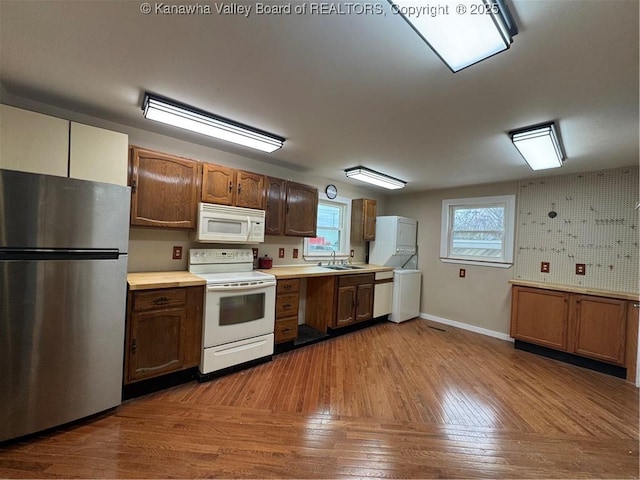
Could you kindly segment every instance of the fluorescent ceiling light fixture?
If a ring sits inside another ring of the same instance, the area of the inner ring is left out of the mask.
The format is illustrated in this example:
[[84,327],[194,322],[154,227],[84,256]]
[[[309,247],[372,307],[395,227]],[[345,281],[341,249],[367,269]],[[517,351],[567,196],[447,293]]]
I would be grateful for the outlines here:
[[397,189],[404,188],[407,182],[395,178],[375,171],[364,167],[355,167],[344,170],[347,177],[352,178],[389,189]]
[[509,48],[517,32],[517,28],[506,5],[503,0],[442,0],[433,5],[420,0],[390,0],[392,13],[400,14],[445,63],[454,73],[503,51]]
[[145,118],[212,137],[270,153],[282,147],[285,139],[281,137],[217,116],[180,103],[147,93],[144,99],[142,108]]
[[529,165],[532,170],[537,170],[562,167],[564,156],[557,132],[554,122],[550,122],[508,132],[512,142]]

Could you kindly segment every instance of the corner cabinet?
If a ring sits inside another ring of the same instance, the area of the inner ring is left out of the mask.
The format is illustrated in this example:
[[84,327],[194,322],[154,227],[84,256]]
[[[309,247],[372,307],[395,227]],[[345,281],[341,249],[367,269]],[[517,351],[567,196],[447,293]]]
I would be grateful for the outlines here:
[[362,198],[352,200],[351,239],[354,242],[371,241],[375,240],[377,207],[376,200]]
[[197,221],[197,206],[200,195],[201,163],[196,161],[136,147],[130,147],[129,181],[132,191],[130,224],[133,226],[162,227],[168,228],[195,229]]
[[629,300],[630,295],[623,295],[619,298],[581,293],[578,288],[570,291],[516,285],[512,286],[511,336],[518,340],[627,368],[627,379],[635,381],[637,357],[637,332],[638,328],[637,309],[637,301]]
[[128,291],[127,316],[124,383],[129,384],[199,365],[202,348],[202,333],[204,286]]

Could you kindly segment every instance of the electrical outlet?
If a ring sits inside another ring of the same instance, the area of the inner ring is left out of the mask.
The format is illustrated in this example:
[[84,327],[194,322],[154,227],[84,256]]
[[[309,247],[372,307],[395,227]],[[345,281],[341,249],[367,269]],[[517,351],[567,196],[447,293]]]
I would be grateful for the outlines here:
[[548,262],[541,262],[541,267],[540,271],[543,273],[549,273],[550,271],[550,263]]
[[253,258],[254,260],[258,259],[258,248],[252,248]]
[[355,252],[352,248],[350,251],[350,256],[352,259],[355,255]]
[[576,264],[575,267],[575,271],[576,275],[586,275],[586,264]]
[[285,249],[283,248],[279,248],[279,258],[284,258],[285,256]]
[[459,268],[459,277],[462,278],[466,278],[466,269],[461,268],[460,270]]
[[293,251],[293,258],[296,259],[297,259],[299,255],[299,251],[298,248],[294,248]]
[[183,247],[181,246],[173,246],[173,251],[172,258],[175,260],[180,260],[184,257],[182,257],[183,251]]

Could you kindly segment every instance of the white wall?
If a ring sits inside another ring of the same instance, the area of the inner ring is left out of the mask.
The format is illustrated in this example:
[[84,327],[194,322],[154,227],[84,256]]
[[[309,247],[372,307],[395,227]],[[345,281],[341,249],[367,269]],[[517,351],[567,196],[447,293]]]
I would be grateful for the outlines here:
[[[425,192],[387,198],[387,214],[407,216],[418,220],[418,268],[422,270],[421,312],[429,317],[436,317],[440,320],[463,323],[482,331],[506,338],[509,331],[511,298],[509,281],[513,275],[513,269],[444,263],[439,260],[442,200],[456,198],[517,194],[518,182],[509,182]],[[466,278],[459,278],[459,268],[466,269]]]

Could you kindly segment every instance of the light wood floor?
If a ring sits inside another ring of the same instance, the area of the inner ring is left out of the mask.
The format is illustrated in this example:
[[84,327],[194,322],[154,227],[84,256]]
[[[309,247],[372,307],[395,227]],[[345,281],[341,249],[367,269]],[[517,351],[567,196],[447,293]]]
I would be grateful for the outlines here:
[[127,402],[109,414],[23,442],[6,445],[0,452],[0,477],[133,478],[203,477],[286,478],[387,477],[399,478],[472,477],[495,478],[638,478],[638,389],[625,381],[513,349],[511,343],[415,319],[399,325],[385,322],[335,339],[279,355],[272,362],[202,384],[193,382]]

